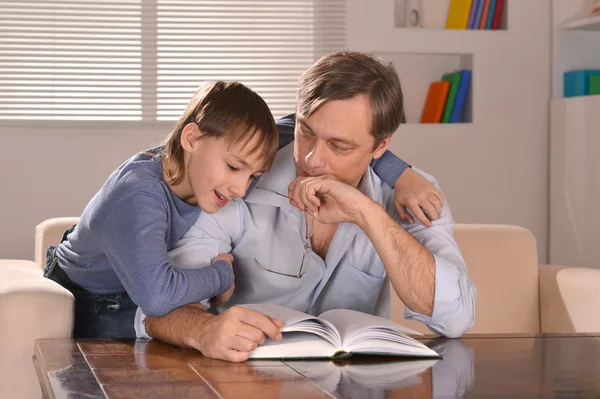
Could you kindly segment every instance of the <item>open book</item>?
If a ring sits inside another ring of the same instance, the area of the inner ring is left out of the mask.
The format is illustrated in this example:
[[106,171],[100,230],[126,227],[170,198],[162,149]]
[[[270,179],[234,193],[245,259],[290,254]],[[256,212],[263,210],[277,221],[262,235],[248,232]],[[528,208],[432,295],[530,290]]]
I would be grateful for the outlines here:
[[420,334],[415,331],[398,325],[384,318],[351,310],[336,309],[325,312],[318,317],[313,316],[278,305],[268,304],[250,304],[245,307],[283,321],[284,325],[281,330],[283,339],[279,341],[268,340],[249,354],[251,359],[316,358],[342,359],[357,354],[435,358],[441,356],[423,344],[404,334]]

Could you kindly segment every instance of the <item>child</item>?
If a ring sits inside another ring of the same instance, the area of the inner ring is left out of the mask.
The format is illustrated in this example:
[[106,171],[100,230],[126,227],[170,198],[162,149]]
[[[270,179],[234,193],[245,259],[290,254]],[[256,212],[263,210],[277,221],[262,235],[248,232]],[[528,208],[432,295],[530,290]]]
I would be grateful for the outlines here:
[[74,337],[135,337],[133,321],[137,305],[148,315],[162,316],[181,306],[220,295],[218,302],[225,302],[231,294],[233,279],[230,254],[217,257],[212,265],[198,269],[179,269],[171,266],[167,253],[197,219],[201,211],[214,213],[233,198],[243,197],[251,182],[272,165],[278,149],[278,132],[269,108],[260,96],[242,84],[218,81],[206,84],[198,90],[163,145],[133,156],[114,172],[86,207],[78,224],[66,232],[58,247],[49,247],[45,275],[71,291],[75,298],[75,314]]

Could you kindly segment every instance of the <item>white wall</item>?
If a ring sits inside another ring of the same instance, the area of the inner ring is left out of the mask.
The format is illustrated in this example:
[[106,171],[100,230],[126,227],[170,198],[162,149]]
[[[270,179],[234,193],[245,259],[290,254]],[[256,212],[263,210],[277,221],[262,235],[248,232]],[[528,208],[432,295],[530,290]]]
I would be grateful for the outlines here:
[[[550,6],[547,2],[515,0],[509,1],[509,30],[502,32],[456,32],[430,31],[415,35],[409,32],[399,33],[393,29],[393,2],[348,0],[348,47],[357,49],[378,52],[393,58],[397,50],[416,52],[448,34],[457,39],[455,44],[448,44],[448,52],[460,53],[465,49],[473,54],[474,80],[474,124],[445,125],[442,130],[416,124],[404,125],[393,142],[392,149],[410,162],[436,176],[448,198],[457,221],[467,223],[505,223],[521,225],[533,231],[537,237],[541,262],[546,260],[548,220],[548,100],[550,92]],[[170,129],[169,125],[150,125],[145,128],[91,127],[35,129],[1,127],[0,138],[5,146],[0,165],[5,174],[0,201],[0,258],[33,258],[33,241],[35,225],[46,218],[79,215],[86,204],[112,171],[129,156],[159,141]],[[422,102],[423,92],[417,87],[406,95],[407,101]],[[405,72],[401,72],[403,81],[412,78]],[[427,43],[419,43],[419,37],[424,37]],[[402,64],[402,57],[392,60]]]
[[102,185],[112,171],[128,157],[160,141],[170,131],[170,126],[149,126],[145,129],[122,127],[110,124],[103,128],[94,127],[94,122],[87,126],[79,123],[77,127],[38,129],[15,127],[1,127],[0,138],[3,145],[0,167],[4,175],[1,188],[0,205],[0,219],[2,223],[0,230],[0,258],[33,259],[34,231],[36,225],[47,218],[65,216],[79,216],[89,200]]

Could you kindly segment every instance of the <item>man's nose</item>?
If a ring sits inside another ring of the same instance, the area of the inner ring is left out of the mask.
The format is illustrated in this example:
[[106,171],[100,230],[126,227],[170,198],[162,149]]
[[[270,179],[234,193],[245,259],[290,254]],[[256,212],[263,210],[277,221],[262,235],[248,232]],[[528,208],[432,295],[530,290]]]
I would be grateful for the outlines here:
[[311,149],[305,158],[306,165],[312,170],[322,168],[325,166],[325,147],[326,143],[320,143],[317,139]]

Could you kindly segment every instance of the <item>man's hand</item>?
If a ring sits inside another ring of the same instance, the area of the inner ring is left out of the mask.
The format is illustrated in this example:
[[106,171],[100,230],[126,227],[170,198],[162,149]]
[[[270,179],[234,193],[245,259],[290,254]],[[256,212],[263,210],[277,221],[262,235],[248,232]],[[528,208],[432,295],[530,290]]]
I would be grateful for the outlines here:
[[272,318],[244,307],[234,306],[218,316],[206,318],[197,336],[197,340],[191,342],[190,345],[200,351],[204,356],[235,362],[241,362],[248,359],[251,351],[265,342],[266,337],[279,341],[283,337],[279,329],[283,326],[283,322]]
[[399,177],[394,187],[395,193],[394,204],[400,218],[405,221],[414,224],[414,220],[405,207],[408,207],[415,217],[427,227],[431,227],[431,222],[439,218],[444,199],[442,193],[421,175],[408,167]]
[[323,176],[303,177],[298,177],[288,186],[288,193],[291,204],[301,210],[313,215],[318,222],[325,223],[329,223],[334,224],[346,222],[359,224],[360,219],[365,206],[371,200],[356,188],[338,180],[334,177],[330,175],[321,175]]
[[[232,284],[228,290],[214,297],[211,301],[212,305],[217,307],[221,306],[229,300],[233,294],[235,288],[235,284],[233,281]],[[227,262],[231,268],[233,261],[233,256],[229,253],[222,253],[213,259],[213,263],[219,260],[223,260]]]

